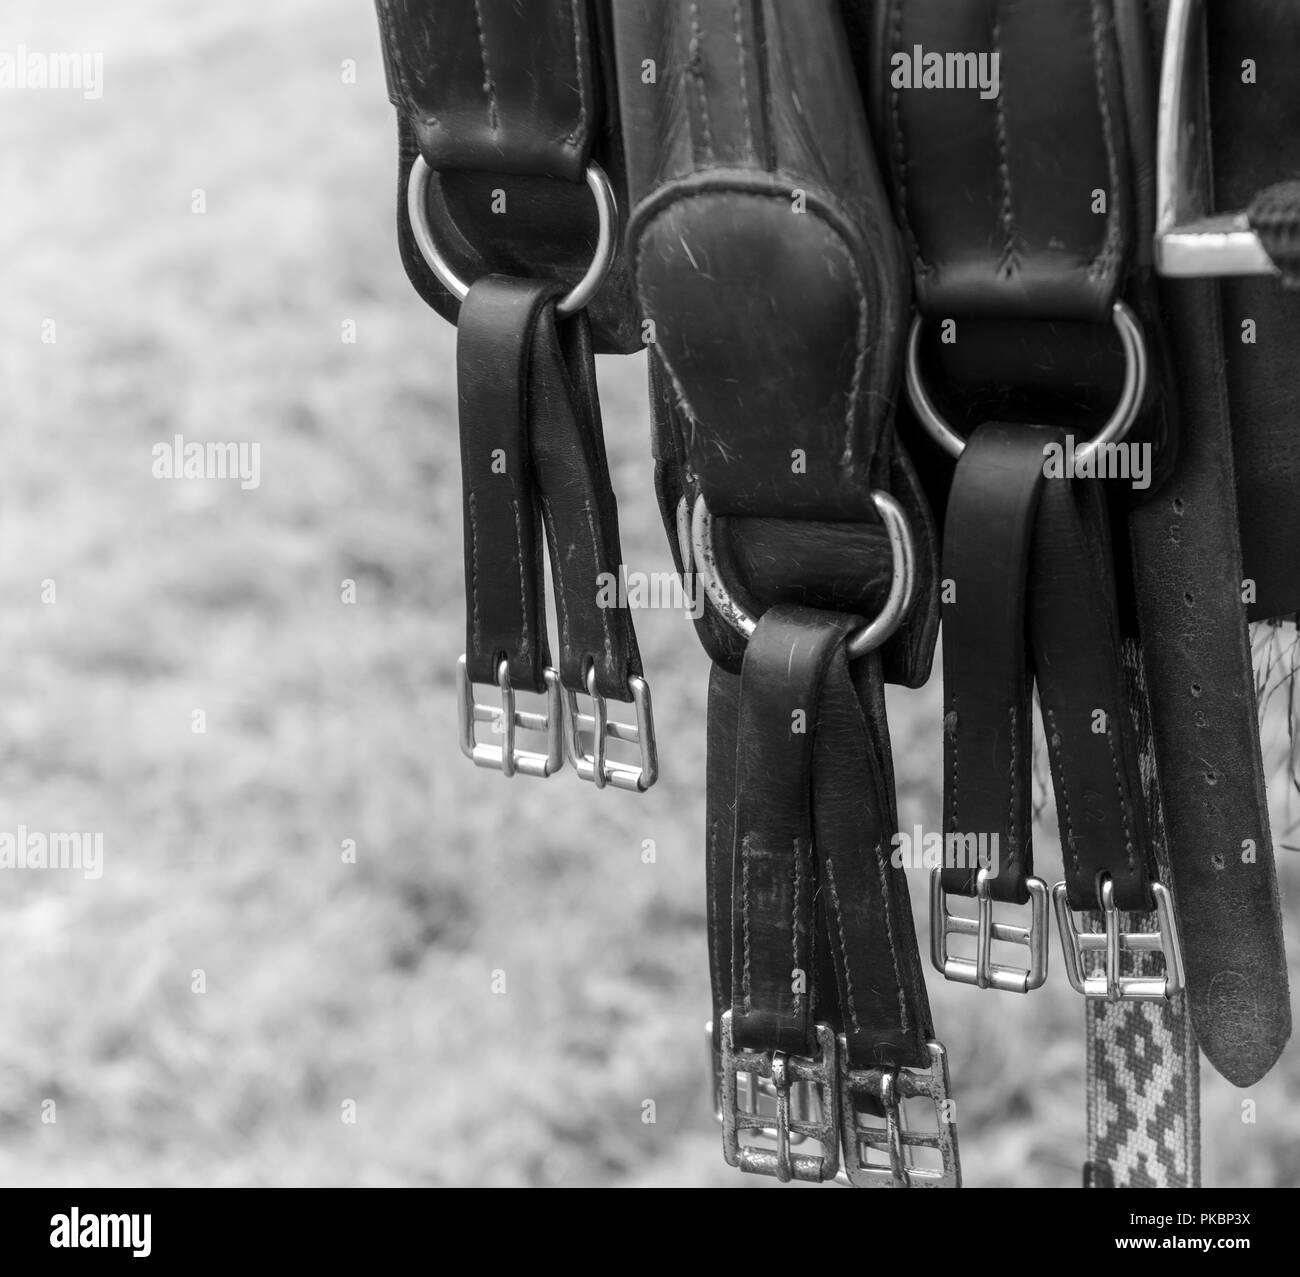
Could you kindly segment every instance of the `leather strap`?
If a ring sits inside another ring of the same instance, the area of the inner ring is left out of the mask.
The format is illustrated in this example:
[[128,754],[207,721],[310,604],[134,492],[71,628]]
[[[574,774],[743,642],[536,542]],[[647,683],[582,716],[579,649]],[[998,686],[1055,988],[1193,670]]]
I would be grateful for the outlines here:
[[[975,833],[998,837],[998,870],[989,890],[994,899],[1021,905],[1028,900],[1027,878],[1032,875],[1032,722],[1031,673],[1026,650],[1026,598],[1030,551],[1044,474],[1042,436],[1027,428],[991,423],[979,428],[968,442],[955,471],[944,530],[943,588],[944,742],[944,830],[950,834]],[[945,891],[974,896],[977,872],[972,868],[944,867],[942,880]]]
[[[850,669],[843,642],[858,623],[853,617],[778,605],[764,614],[747,648],[740,681],[715,669],[710,692],[709,896],[715,1011],[731,1006],[736,1043],[744,1047],[806,1054],[813,1048],[812,1024],[827,1019],[844,1035],[851,1067],[929,1067],[928,1042],[933,1034],[904,874],[889,862],[897,822],[879,660],[874,654]],[[732,832],[732,863],[725,864],[722,840]]]
[[507,657],[512,687],[541,691],[544,668],[548,663],[539,518],[549,539],[557,601],[561,683],[570,690],[585,693],[588,668],[595,672],[595,690],[602,696],[626,702],[633,698],[627,680],[642,671],[629,610],[604,605],[601,583],[620,580],[621,558],[616,509],[602,438],[590,330],[584,314],[559,322],[555,308],[559,285],[489,276],[474,285],[462,308],[457,336],[467,599],[467,654],[470,677],[477,682],[495,682],[498,660]]
[[764,614],[748,644],[741,679],[737,741],[736,804],[732,907],[733,1033],[739,1047],[809,1055],[815,1046],[811,1029],[813,904],[815,881],[812,816],[814,743],[819,733],[823,683],[836,650],[853,627],[854,619],[827,614],[813,625],[793,609],[775,608]]
[[[1130,912],[1155,908],[1150,889],[1154,868],[1145,812],[1139,755],[1122,654],[1114,560],[1104,486],[1101,480],[1056,477],[1045,480],[1038,508],[1030,573],[1029,637],[1056,800],[1068,902],[1074,911],[1101,909],[1101,878],[1110,878],[1117,907]],[[1055,430],[1047,436],[1062,443],[1063,433]]]
[[551,177],[580,182],[598,124],[597,81],[592,68],[590,18],[587,0],[521,4],[504,0],[377,0],[390,98],[407,113],[427,163],[436,170],[461,169]]
[[508,660],[510,685],[517,690],[542,691],[544,670],[550,664],[544,610],[543,542],[537,511],[529,439],[530,381],[535,329],[544,303],[558,294],[556,285],[489,276],[474,284],[462,307],[457,338],[457,364],[463,504],[467,634],[465,651],[471,681],[495,685],[499,660]]

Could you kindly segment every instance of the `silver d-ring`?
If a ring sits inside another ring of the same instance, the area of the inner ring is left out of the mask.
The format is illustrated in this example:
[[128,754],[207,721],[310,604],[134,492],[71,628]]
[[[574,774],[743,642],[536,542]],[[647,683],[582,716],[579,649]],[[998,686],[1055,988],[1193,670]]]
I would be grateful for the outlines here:
[[[598,216],[598,237],[592,260],[586,272],[574,287],[557,304],[557,311],[564,316],[572,315],[589,304],[602,285],[614,261],[615,249],[616,202],[611,184],[599,165],[590,160],[586,169],[586,182],[595,200]],[[442,252],[432,232],[428,216],[427,190],[432,170],[418,154],[410,170],[407,188],[407,212],[414,238],[425,262],[440,281],[459,301],[464,301],[470,287],[457,274]]]
[[[888,494],[873,489],[871,497],[888,534],[892,556],[892,576],[889,594],[878,616],[848,637],[846,647],[849,657],[857,659],[878,648],[892,636],[902,622],[912,602],[916,578],[915,549],[905,514],[900,505]],[[710,601],[725,621],[748,641],[757,627],[757,620],[730,592],[722,577],[713,541],[713,518],[701,494],[696,500],[691,521],[692,566]]]
[[[1125,303],[1118,301],[1113,306],[1112,318],[1125,354],[1125,377],[1119,400],[1110,417],[1097,435],[1076,449],[1075,458],[1078,463],[1090,462],[1095,453],[1103,446],[1121,441],[1132,427],[1144,398],[1148,376],[1148,361],[1143,333],[1137,317]],[[954,458],[959,457],[965,447],[966,440],[950,426],[930,398],[921,376],[919,350],[922,321],[918,315],[913,321],[907,344],[905,372],[907,389],[914,412],[935,442]]]

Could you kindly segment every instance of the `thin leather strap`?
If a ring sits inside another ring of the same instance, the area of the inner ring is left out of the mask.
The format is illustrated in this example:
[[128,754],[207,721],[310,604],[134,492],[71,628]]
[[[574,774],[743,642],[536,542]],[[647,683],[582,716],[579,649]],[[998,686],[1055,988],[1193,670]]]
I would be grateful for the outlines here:
[[499,660],[507,660],[510,684],[517,690],[542,691],[549,658],[545,621],[542,547],[529,442],[530,381],[535,329],[546,301],[560,291],[554,284],[489,275],[473,285],[461,309],[457,340],[457,367],[464,520],[464,560],[466,591],[466,652],[469,675],[474,682],[496,684]]
[[628,678],[642,672],[631,615],[621,596],[622,562],[617,511],[603,440],[590,328],[584,312],[569,320],[558,320],[553,297],[542,305],[534,332],[529,384],[531,458],[551,552],[552,574],[557,600],[561,682],[569,690],[587,692],[586,670],[595,670],[595,689],[600,696],[626,702],[632,699]]
[[930,1067],[927,1043],[934,1035],[904,871],[891,863],[892,841],[898,826],[879,656],[874,652],[856,665],[853,678],[842,643],[833,653],[825,679],[818,716],[814,760],[814,837],[819,879],[819,902],[825,913],[825,930],[838,993],[837,1025],[845,1039],[850,1067]]
[[[1035,528],[1029,584],[1029,638],[1055,794],[1068,899],[1073,910],[1101,909],[1100,880],[1110,877],[1119,909],[1138,911],[1155,907],[1150,892],[1152,865],[1136,739],[1123,666],[1114,566],[1105,493],[1100,479],[1052,477],[1044,481]],[[1045,437],[1062,443],[1063,432],[1045,432]]]
[[[944,829],[948,833],[998,836],[998,864],[990,890],[993,899],[1021,905],[1028,900],[1027,878],[1032,875],[1032,710],[1030,672],[1026,651],[1026,587],[1035,519],[1044,476],[1042,436],[1028,428],[989,422],[970,438],[956,468],[945,521],[942,582],[944,695]],[[944,867],[942,881],[946,892],[975,895],[977,869]]]
[[737,1044],[746,1048],[808,1054],[813,1048],[811,1009],[813,974],[812,945],[816,872],[813,855],[812,783],[814,750],[823,683],[834,654],[856,622],[851,617],[780,607],[765,612],[748,644],[742,669],[737,735],[736,798],[732,914],[733,1030]]

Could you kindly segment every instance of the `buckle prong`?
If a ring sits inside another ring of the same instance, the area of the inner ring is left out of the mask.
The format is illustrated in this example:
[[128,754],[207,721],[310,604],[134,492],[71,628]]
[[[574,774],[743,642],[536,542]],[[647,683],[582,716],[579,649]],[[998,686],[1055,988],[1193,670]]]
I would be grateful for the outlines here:
[[[987,870],[981,868],[976,879],[978,910],[976,919],[949,913],[940,868],[931,872],[930,928],[932,964],[947,980],[1005,991],[1026,993],[1041,986],[1047,978],[1048,964],[1047,886],[1041,879],[1032,877],[1026,880],[1030,898],[1030,925],[1026,927],[995,922],[992,916],[993,901],[989,891],[990,877]],[[1024,946],[1029,952],[1029,968],[1017,968],[992,961],[993,941]],[[976,936],[976,954],[973,959],[951,956],[948,951],[949,935]]]
[[[821,1182],[834,1179],[840,1165],[836,1035],[830,1025],[816,1024],[817,1055],[806,1058],[779,1051],[737,1050],[734,1044],[731,1010],[722,1015],[720,1027],[721,1108],[724,1156],[728,1164],[747,1173],[771,1176],[781,1181]],[[742,1106],[740,1078],[746,1074],[770,1082],[776,1102],[775,1115]],[[792,1099],[805,1086],[816,1095],[815,1111],[802,1117]],[[746,1132],[762,1133],[775,1140],[775,1150],[743,1141]],[[795,1153],[791,1148],[800,1138],[816,1140],[821,1150],[815,1153]]]
[[[508,779],[517,774],[544,778],[561,769],[564,759],[561,689],[558,672],[548,667],[544,672],[547,711],[543,714],[519,710],[516,706],[516,693],[510,682],[508,660],[500,660],[497,672],[500,706],[476,703],[466,655],[458,660],[458,697],[461,751],[478,766],[499,771]],[[546,735],[546,753],[517,749],[516,743],[518,729]],[[498,745],[477,741],[475,724],[484,722],[492,724],[492,731],[501,733],[502,743]]]
[[[1151,885],[1158,929],[1145,932],[1121,932],[1112,879],[1104,877],[1101,884],[1104,930],[1100,933],[1079,931],[1069,904],[1066,882],[1057,883],[1051,891],[1063,944],[1067,973],[1071,986],[1084,997],[1112,1002],[1165,1000],[1179,993],[1186,984],[1180,942],[1172,898],[1167,888],[1157,882]],[[1120,974],[1122,953],[1148,953],[1161,951],[1166,971],[1158,976]],[[1105,954],[1103,972],[1089,974],[1085,968],[1084,954],[1100,952]]]
[[[588,668],[585,681],[593,712],[587,715],[579,710],[576,692],[564,688],[567,730],[566,746],[569,757],[579,777],[602,789],[609,785],[620,790],[644,792],[654,785],[658,776],[657,750],[650,690],[644,678],[634,675],[628,678],[636,719],[634,724],[610,720],[607,699],[597,691],[594,665]],[[640,753],[640,766],[608,758],[608,743],[611,739],[638,746]],[[582,735],[584,731],[592,733],[592,751],[583,749]]]
[[[960,1158],[955,1122],[951,1121],[949,1076],[946,1051],[936,1040],[926,1043],[930,1061],[929,1070],[905,1067],[853,1069],[848,1063],[847,1040],[840,1037],[840,1086],[839,1105],[844,1165],[843,1180],[853,1187],[957,1188],[961,1186]],[[934,1108],[936,1127],[933,1132],[907,1130],[904,1119],[903,1100],[927,1098]],[[873,1099],[884,1111],[884,1126],[862,1124],[855,1101],[862,1094]],[[916,1148],[929,1148],[939,1153],[939,1168],[910,1165],[909,1152]],[[889,1165],[867,1163],[864,1155],[871,1149],[884,1150]]]

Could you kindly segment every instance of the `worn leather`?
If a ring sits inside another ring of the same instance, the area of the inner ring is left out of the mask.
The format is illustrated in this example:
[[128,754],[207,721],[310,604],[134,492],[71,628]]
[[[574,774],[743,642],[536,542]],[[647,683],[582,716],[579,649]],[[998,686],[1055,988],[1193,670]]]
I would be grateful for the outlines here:
[[627,680],[642,671],[629,610],[601,605],[600,581],[619,581],[622,562],[616,508],[603,445],[590,331],[584,314],[558,321],[555,308],[559,285],[488,276],[474,285],[462,308],[457,347],[465,537],[467,661],[472,680],[492,683],[502,654],[508,659],[512,686],[540,692],[548,659],[541,550],[543,527],[550,549],[557,608],[561,683],[572,691],[587,692],[586,671],[593,668],[597,693],[626,703],[633,697]]
[[[760,603],[777,597],[836,607],[872,603],[891,566],[884,538],[865,539],[860,529],[880,527],[871,489],[893,492],[908,514],[919,562],[917,601],[905,627],[884,653],[889,677],[915,684],[925,678],[936,634],[935,535],[921,486],[892,433],[906,297],[903,261],[856,90],[841,14],[830,0],[793,7],[766,0],[704,0],[687,6],[642,2],[618,5],[614,19],[631,202],[627,247],[642,308],[655,333],[652,354],[664,392],[656,401],[658,484],[665,525],[675,530],[677,501],[703,493],[718,523],[718,539],[738,571],[730,586]],[[714,619],[699,626],[710,655],[737,670],[741,647]],[[809,586],[801,569],[814,557],[842,565]],[[744,571],[755,562],[763,565],[752,582]]]
[[[751,1049],[810,1053],[815,1019],[826,1018],[843,1034],[853,1067],[925,1066],[932,1028],[903,872],[889,863],[897,822],[879,660],[868,656],[851,675],[844,645],[856,618],[778,604],[765,612],[747,648],[738,687],[726,673],[715,673],[710,693],[710,818],[709,871],[715,1007],[731,1006],[737,1043]],[[729,831],[733,838],[730,865],[724,863],[719,839]],[[721,953],[729,922],[729,962]],[[731,904],[729,920],[722,905],[729,885]]]
[[[596,244],[597,212],[583,177],[591,159],[603,167],[619,198],[620,217],[626,206],[616,94],[611,83],[609,0],[532,0],[524,6],[509,0],[376,0],[390,100],[397,106],[399,138],[397,220],[400,254],[407,273],[423,300],[454,323],[459,304],[432,273],[417,249],[407,220],[406,191],[411,164],[419,152],[433,170],[428,199],[429,217],[444,253],[461,278],[469,283],[487,273],[556,280],[571,288],[585,272]],[[589,307],[597,350],[627,353],[642,346],[640,323],[622,256]]]

